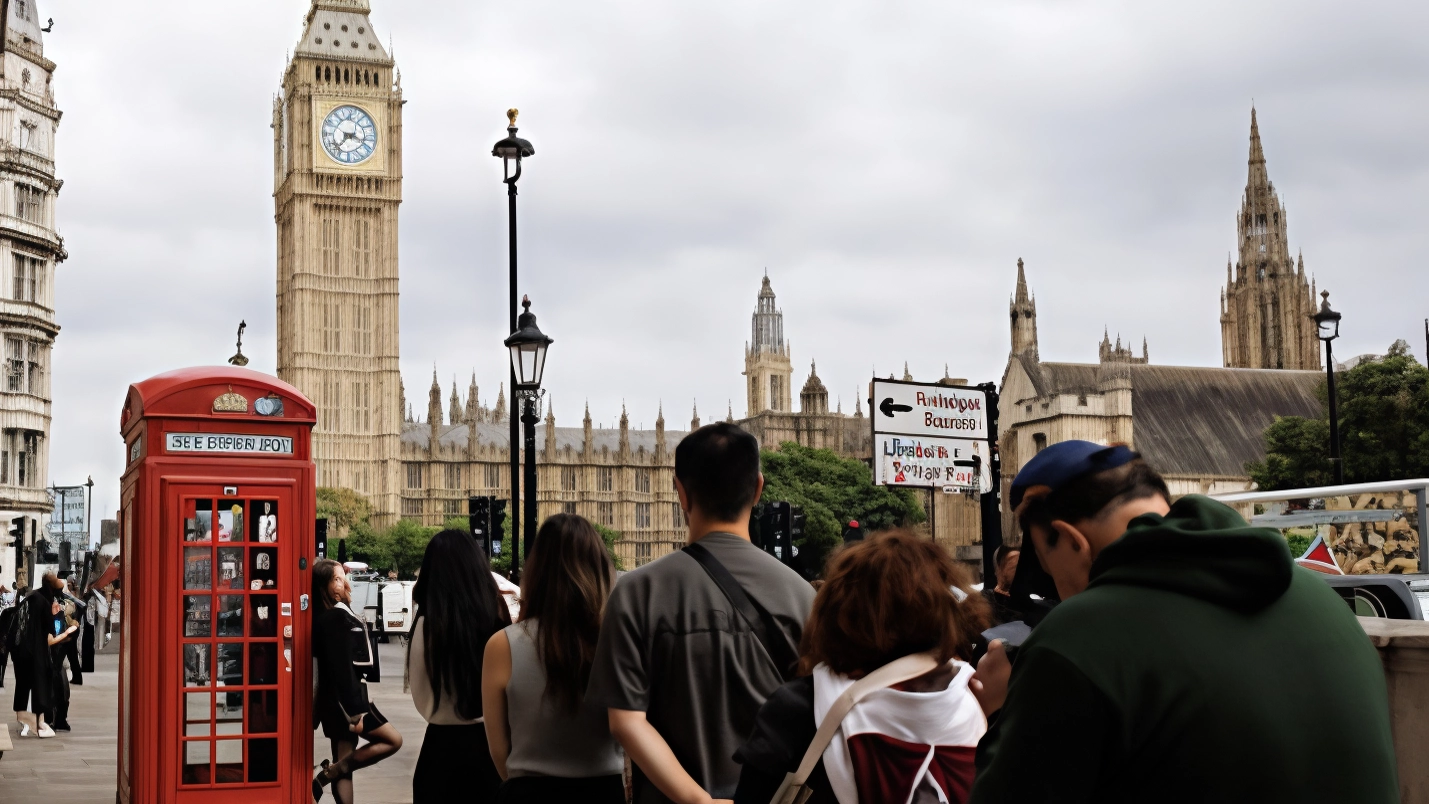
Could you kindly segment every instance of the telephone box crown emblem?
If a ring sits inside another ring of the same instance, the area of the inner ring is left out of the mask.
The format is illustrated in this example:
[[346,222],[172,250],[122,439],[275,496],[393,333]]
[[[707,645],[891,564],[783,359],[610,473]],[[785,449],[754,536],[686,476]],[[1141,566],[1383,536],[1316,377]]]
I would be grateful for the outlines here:
[[212,408],[213,412],[227,412],[246,413],[248,409],[248,400],[243,396],[233,391],[230,385],[228,392],[216,398]]

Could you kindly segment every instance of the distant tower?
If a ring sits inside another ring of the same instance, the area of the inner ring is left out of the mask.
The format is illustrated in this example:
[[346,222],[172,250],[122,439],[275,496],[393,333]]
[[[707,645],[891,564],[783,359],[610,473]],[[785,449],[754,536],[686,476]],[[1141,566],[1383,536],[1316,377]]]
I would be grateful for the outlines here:
[[402,196],[402,94],[394,63],[371,26],[368,0],[311,0],[301,37],[282,75],[282,92],[274,98],[272,113],[275,217],[277,226],[277,374],[316,402],[320,415],[312,446],[321,485],[349,487],[369,497],[380,525],[398,516],[400,453],[398,302],[398,210]]
[[827,399],[828,393],[826,388],[817,374],[815,363],[811,361],[810,374],[800,393],[801,405],[801,413],[824,414],[828,413]]
[[746,347],[744,376],[748,377],[747,416],[751,417],[766,410],[791,412],[791,388],[792,368],[789,348],[784,338],[782,312],[778,307],[767,274],[763,280],[752,322],[752,341]]
[[1255,112],[1252,108],[1247,183],[1237,224],[1239,256],[1234,269],[1227,264],[1227,286],[1222,293],[1221,318],[1224,363],[1227,367],[1316,370],[1320,368],[1320,345],[1311,316],[1315,311],[1314,294],[1305,273],[1303,259],[1291,257],[1287,239],[1287,215],[1268,176]]
[[1023,261],[1020,257],[1017,262],[1018,273],[1015,294],[1010,303],[1011,333],[1011,350],[1014,355],[1029,353],[1036,358],[1038,351],[1035,298],[1029,293]]

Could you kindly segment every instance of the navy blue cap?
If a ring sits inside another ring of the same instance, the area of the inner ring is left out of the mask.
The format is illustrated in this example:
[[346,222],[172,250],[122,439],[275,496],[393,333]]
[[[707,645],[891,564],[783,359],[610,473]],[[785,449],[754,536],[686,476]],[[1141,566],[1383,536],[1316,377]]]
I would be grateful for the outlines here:
[[1012,484],[1010,496],[1011,509],[1015,510],[1020,506],[1027,491],[1034,487],[1046,487],[1054,492],[1068,483],[1084,475],[1116,468],[1135,460],[1140,455],[1124,445],[1106,446],[1083,440],[1071,440],[1050,445],[1037,454],[1019,471]]

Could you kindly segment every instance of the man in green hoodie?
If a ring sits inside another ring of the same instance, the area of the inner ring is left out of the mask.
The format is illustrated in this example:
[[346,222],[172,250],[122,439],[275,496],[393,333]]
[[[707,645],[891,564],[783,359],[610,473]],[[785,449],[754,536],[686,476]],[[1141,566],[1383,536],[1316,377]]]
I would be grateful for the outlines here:
[[973,687],[993,717],[980,747],[971,802],[1163,802],[1379,804],[1399,801],[1385,683],[1376,653],[1345,603],[1321,578],[1293,564],[1282,536],[1275,530],[1250,527],[1234,510],[1202,496],[1186,496],[1172,504],[1164,481],[1130,449],[1075,441],[1056,444],[1036,455],[1016,477],[1010,497],[1024,533],[1024,563],[1031,546],[1062,600],[1018,649],[1008,680],[1006,654],[997,643],[979,667]]

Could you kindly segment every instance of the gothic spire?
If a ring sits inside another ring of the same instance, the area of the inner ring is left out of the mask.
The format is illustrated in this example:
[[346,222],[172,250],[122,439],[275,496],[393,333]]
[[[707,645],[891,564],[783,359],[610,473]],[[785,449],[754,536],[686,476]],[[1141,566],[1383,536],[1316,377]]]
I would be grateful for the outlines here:
[[505,421],[506,417],[506,402],[504,392],[504,381],[499,386],[498,395],[493,413],[493,421],[498,422]]
[[1251,119],[1249,162],[1252,166],[1256,164],[1265,165],[1265,159],[1257,122],[1255,106],[1252,106]]
[[692,405],[692,409],[691,432],[700,429],[701,423],[697,407],[697,400],[695,400]]
[[454,374],[449,403],[449,410],[448,417],[449,423],[454,424],[458,423],[462,418],[463,411],[457,388],[455,375]]
[[914,381],[909,369],[907,361],[905,360],[903,377],[903,381],[908,382]]
[[1015,303],[1020,305],[1029,303],[1029,291],[1025,273],[1023,259],[1019,257],[1017,264],[1018,272],[1015,299]]

